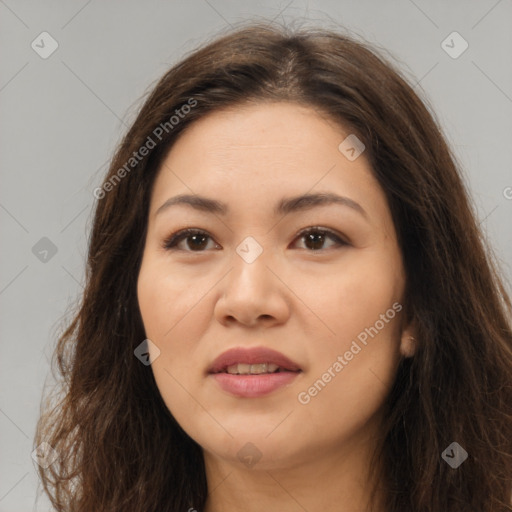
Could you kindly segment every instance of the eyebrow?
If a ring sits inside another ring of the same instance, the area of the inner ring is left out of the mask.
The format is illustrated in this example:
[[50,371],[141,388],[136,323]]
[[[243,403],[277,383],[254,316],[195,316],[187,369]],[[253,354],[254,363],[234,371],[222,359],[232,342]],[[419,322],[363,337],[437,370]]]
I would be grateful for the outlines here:
[[[314,193],[281,199],[274,209],[274,216],[283,215],[293,212],[308,210],[313,208],[327,205],[336,204],[348,207],[352,209],[368,219],[368,214],[359,203],[347,197],[338,195],[333,193]],[[183,205],[188,206],[199,211],[226,216],[229,212],[229,208],[227,204],[217,200],[198,195],[182,194],[167,199],[155,212],[155,217],[160,213],[176,205]]]

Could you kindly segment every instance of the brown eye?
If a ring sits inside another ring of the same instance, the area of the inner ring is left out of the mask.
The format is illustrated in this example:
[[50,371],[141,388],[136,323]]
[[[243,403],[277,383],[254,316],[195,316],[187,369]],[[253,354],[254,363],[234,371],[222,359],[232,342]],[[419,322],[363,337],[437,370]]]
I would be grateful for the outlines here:
[[[207,245],[207,240],[211,237],[204,231],[192,229],[187,229],[178,232],[172,235],[164,241],[163,246],[166,250],[170,250],[176,248],[190,252],[203,252],[203,250]],[[186,241],[186,250],[177,246],[184,240]]]
[[326,240],[330,239],[335,241],[335,246],[339,246],[348,245],[348,244],[332,231],[321,228],[314,227],[303,231],[299,234],[299,238],[304,240],[304,244],[306,248],[312,251],[318,251],[326,248],[324,246]]

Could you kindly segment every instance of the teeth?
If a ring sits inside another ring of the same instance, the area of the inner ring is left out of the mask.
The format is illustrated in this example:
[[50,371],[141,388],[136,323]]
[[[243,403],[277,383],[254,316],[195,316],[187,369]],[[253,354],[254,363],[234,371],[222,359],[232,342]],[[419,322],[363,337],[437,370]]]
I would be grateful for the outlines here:
[[239,363],[227,367],[226,372],[230,374],[254,374],[275,373],[279,369],[278,365],[271,363],[251,364],[253,365]]

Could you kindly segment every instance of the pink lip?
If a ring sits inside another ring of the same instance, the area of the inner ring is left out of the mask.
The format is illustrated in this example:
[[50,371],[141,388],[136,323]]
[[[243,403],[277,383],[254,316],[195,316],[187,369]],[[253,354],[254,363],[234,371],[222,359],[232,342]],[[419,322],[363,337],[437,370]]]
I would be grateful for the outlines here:
[[[220,386],[224,390],[235,396],[248,398],[262,396],[272,392],[292,382],[302,371],[299,365],[281,353],[267,347],[244,348],[240,347],[228,350],[215,359],[208,371],[211,376]],[[252,375],[238,375],[225,373],[226,368],[237,363],[246,364],[272,363],[277,365],[283,370],[289,370],[270,374]]]
[[215,379],[222,389],[236,396],[248,398],[262,396],[272,392],[292,382],[300,373],[300,371],[295,372],[289,371],[269,374],[253,375],[237,375],[225,373],[220,373],[212,374],[211,377]]

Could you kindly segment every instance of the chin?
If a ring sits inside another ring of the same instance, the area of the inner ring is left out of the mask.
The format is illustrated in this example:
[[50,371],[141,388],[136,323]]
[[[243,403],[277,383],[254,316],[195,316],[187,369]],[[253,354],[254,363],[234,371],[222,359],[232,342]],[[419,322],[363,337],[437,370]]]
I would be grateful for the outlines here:
[[288,469],[304,462],[312,448],[313,443],[297,439],[290,431],[272,432],[269,436],[269,430],[258,430],[253,427],[252,432],[248,433],[242,426],[237,430],[230,431],[233,437],[226,434],[220,439],[199,439],[195,440],[202,446],[205,451],[214,454],[215,458],[221,459],[232,464],[236,464],[247,469],[270,470]]

